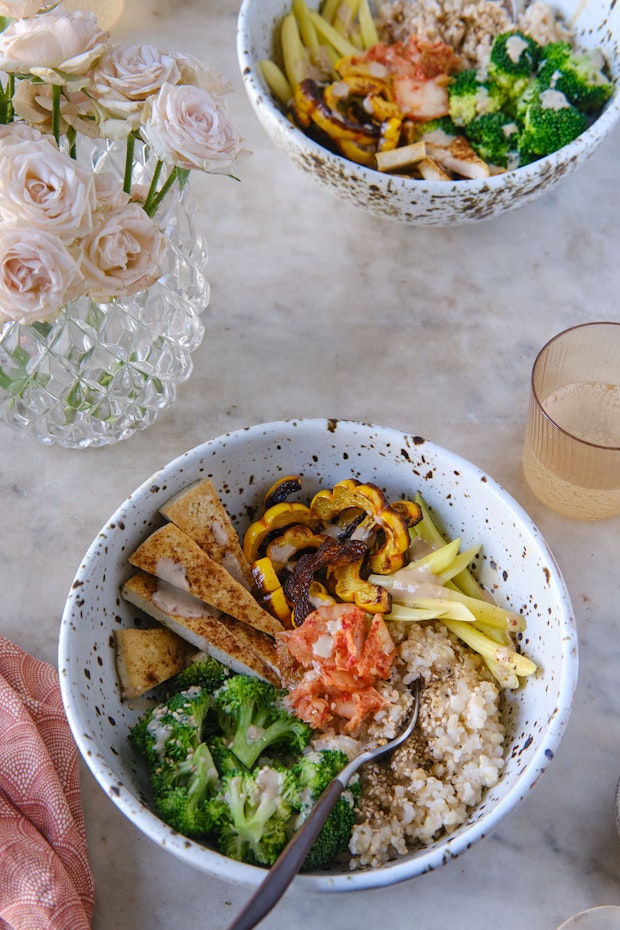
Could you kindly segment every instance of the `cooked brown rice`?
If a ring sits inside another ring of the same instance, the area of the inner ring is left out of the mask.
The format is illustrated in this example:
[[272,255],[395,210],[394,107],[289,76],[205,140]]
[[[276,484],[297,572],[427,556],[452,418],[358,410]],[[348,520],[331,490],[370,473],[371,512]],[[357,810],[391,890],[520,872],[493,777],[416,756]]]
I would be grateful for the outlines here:
[[316,748],[339,745],[352,757],[380,737],[391,738],[398,730],[412,702],[409,686],[419,677],[422,682],[420,716],[414,736],[385,763],[365,766],[361,771],[363,790],[357,821],[350,842],[350,868],[377,867],[398,856],[426,845],[459,826],[467,817],[471,808],[480,802],[485,790],[497,782],[504,764],[503,749],[504,732],[499,713],[499,690],[480,657],[464,646],[439,623],[416,624],[392,623],[390,629],[397,646],[398,655],[389,681],[380,686],[389,703],[385,712],[369,726],[360,739],[344,738],[331,730],[314,739]]
[[[465,68],[484,68],[488,62],[493,37],[513,28],[507,9],[500,0],[381,0],[378,4],[380,36],[383,41],[392,42],[403,40],[413,34],[427,41],[442,41],[451,46],[460,56]],[[571,35],[566,25],[544,0],[533,0],[519,15],[518,26],[524,32],[530,35],[543,45],[551,41],[570,40]]]

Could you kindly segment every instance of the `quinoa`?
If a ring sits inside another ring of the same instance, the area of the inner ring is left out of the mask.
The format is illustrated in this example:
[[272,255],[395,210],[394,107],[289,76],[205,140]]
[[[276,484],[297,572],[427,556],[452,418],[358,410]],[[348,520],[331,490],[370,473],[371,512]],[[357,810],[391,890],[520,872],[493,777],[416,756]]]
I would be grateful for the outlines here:
[[332,730],[318,735],[313,742],[315,748],[340,747],[352,758],[380,738],[391,739],[406,718],[412,702],[410,684],[419,678],[421,682],[419,721],[412,737],[394,752],[387,762],[367,765],[359,771],[363,790],[349,846],[349,869],[377,867],[398,856],[427,845],[457,828],[467,817],[471,808],[480,802],[486,790],[497,782],[504,765],[504,730],[500,717],[500,691],[481,658],[461,643],[440,622],[389,625],[398,650],[390,679],[379,687],[387,702],[385,711],[354,737],[345,737]]
[[[378,5],[378,24],[380,40],[390,43],[405,40],[411,35],[430,42],[442,41],[451,47],[459,56],[463,68],[483,69],[487,65],[493,38],[514,28],[512,21],[507,9],[500,0],[382,0]],[[572,35],[560,16],[542,0],[534,0],[519,13],[517,27],[531,36],[541,45],[560,40],[571,41]]]

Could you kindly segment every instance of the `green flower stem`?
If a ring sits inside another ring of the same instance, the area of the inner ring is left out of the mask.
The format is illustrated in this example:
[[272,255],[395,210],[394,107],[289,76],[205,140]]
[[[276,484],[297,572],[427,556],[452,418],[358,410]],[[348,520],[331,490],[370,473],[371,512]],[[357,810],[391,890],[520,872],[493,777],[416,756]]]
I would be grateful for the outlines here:
[[72,159],[77,160],[77,146],[76,142],[77,138],[77,132],[75,128],[71,126],[68,126],[66,135],[69,145],[69,154]]
[[126,151],[125,166],[123,182],[123,191],[128,194],[131,194],[131,187],[133,164],[134,151],[136,138],[136,133],[133,132],[128,135],[126,145]]
[[161,203],[168,192],[176,181],[178,176],[178,168],[175,166],[158,192],[156,188],[162,168],[162,162],[159,160],[155,169],[149,192],[144,203],[144,208],[146,212],[150,217],[154,216]]
[[60,144],[60,103],[61,89],[60,85],[54,84],[52,86],[52,131],[58,147]]
[[12,101],[15,87],[15,76],[11,72],[7,76],[6,90],[0,85],[1,94],[0,95],[0,123],[7,124],[13,121],[14,113]]

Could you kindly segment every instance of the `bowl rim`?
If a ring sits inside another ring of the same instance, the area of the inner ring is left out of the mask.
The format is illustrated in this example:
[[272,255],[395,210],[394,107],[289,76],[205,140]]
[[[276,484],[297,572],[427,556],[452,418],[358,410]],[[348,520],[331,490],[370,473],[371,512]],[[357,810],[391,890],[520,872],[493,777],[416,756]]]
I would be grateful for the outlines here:
[[[232,860],[213,850],[177,833],[162,821],[119,780],[97,748],[97,739],[72,684],[73,630],[82,608],[84,579],[92,559],[99,554],[101,537],[105,536],[111,526],[124,522],[136,501],[148,496],[154,485],[164,484],[168,475],[185,471],[189,460],[204,458],[215,448],[249,441],[268,432],[280,434],[291,429],[313,431],[324,438],[331,424],[337,423],[339,433],[356,431],[375,432],[397,449],[404,436],[413,439],[415,435],[389,427],[351,420],[312,418],[296,418],[268,422],[238,429],[209,439],[176,457],[143,481],[117,508],[91,543],[81,562],[71,586],[62,616],[58,644],[58,663],[61,694],[68,722],[81,755],[100,786],[121,812],[149,838],[187,864],[230,882],[258,886],[264,877],[265,869]],[[433,450],[453,467],[483,481],[487,492],[498,498],[544,553],[549,573],[549,584],[559,592],[562,609],[556,620],[563,631],[558,693],[561,697],[546,727],[544,738],[536,752],[520,774],[519,782],[487,815],[468,827],[466,831],[444,839],[438,848],[426,848],[376,869],[337,873],[298,875],[294,881],[299,890],[319,892],[365,890],[401,882],[434,869],[460,854],[495,828],[524,798],[547,767],[561,740],[569,718],[578,677],[578,653],[577,632],[569,594],[553,553],[528,514],[498,482],[477,466],[459,455],[424,438],[425,448]]]
[[440,181],[393,176],[353,162],[321,145],[307,136],[287,118],[274,99],[250,53],[252,43],[249,28],[250,13],[254,4],[263,0],[242,0],[237,19],[237,56],[243,82],[250,101],[256,112],[275,124],[282,135],[286,134],[299,151],[306,151],[310,157],[328,163],[334,167],[348,165],[369,188],[386,186],[397,192],[427,190],[434,196],[452,196],[460,191],[467,196],[492,192],[517,175],[521,180],[531,182],[555,161],[567,162],[578,161],[608,135],[620,116],[620,81],[616,83],[615,91],[600,115],[580,136],[560,149],[529,164],[487,178]]

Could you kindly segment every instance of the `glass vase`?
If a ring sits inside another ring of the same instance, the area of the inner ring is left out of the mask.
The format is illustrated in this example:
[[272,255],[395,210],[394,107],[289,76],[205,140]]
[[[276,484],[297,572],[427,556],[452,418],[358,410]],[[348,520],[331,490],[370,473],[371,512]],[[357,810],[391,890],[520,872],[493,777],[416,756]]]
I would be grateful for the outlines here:
[[[38,441],[70,448],[100,446],[122,440],[152,424],[160,411],[175,401],[177,386],[189,377],[193,366],[191,354],[201,343],[205,331],[200,317],[209,302],[209,285],[206,279],[207,245],[194,226],[195,205],[188,184],[181,193],[178,188],[169,194],[157,216],[169,243],[161,276],[152,286],[129,297],[100,302],[81,296],[64,306],[51,321],[27,324],[11,322],[0,325],[0,421],[15,429],[29,431]],[[93,155],[95,170],[107,170],[121,154],[108,151]]]

